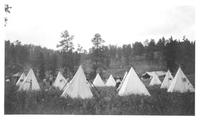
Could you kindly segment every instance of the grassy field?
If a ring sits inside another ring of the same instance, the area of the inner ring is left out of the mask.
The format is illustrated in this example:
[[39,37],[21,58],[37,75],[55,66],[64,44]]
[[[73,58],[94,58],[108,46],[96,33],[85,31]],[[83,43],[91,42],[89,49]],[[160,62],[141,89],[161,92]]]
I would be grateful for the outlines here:
[[[178,93],[168,93],[164,90],[159,89],[159,86],[147,87],[151,95],[150,97],[144,96],[139,96],[133,95],[122,97],[118,96],[114,88],[110,87],[98,88],[98,92],[92,89],[94,96],[92,99],[80,100],[82,99],[61,98],[60,96],[62,92],[56,89],[52,89],[48,91],[30,92],[17,92],[17,88],[13,85],[8,83],[5,87],[5,114],[75,114],[82,115],[86,114],[91,115],[146,115],[194,115],[195,111],[194,112],[195,100],[194,93],[186,93],[182,94]],[[96,94],[99,92],[101,94]]]

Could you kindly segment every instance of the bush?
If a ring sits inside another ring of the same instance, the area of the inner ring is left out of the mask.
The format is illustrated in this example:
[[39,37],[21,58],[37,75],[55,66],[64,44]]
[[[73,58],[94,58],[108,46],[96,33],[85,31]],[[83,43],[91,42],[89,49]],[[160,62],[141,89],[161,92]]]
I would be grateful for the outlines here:
[[60,97],[62,92],[57,89],[51,89],[47,91],[42,90],[37,92],[17,92],[17,88],[14,86],[7,86],[5,90],[5,114],[69,114],[94,115],[98,114],[103,115],[158,115],[194,115],[194,93],[183,93],[185,94],[177,93],[167,93],[166,90],[160,89],[159,86],[152,87],[148,87],[149,93],[150,91],[151,96],[147,96],[131,95],[122,97],[117,95],[117,93],[114,87],[109,87],[97,88],[99,92],[95,92],[95,89],[92,89],[94,96],[92,99],[78,99],[64,98]]

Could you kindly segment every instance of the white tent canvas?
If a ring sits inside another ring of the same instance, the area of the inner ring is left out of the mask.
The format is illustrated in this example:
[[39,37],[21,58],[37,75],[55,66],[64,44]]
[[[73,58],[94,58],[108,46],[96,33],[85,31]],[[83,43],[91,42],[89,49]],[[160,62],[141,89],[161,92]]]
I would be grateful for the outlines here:
[[182,93],[187,92],[194,92],[195,90],[191,83],[190,82],[181,69],[182,68],[179,68],[172,82],[171,83],[170,88],[169,86],[168,92],[178,92]]
[[152,75],[152,78],[149,85],[151,86],[156,85],[160,85],[161,83],[161,82],[158,77],[154,72]]
[[173,79],[173,77],[170,71],[168,70],[163,81],[161,85],[161,88],[168,89]]
[[40,87],[38,82],[32,69],[30,69],[29,72],[26,77],[22,84],[20,86],[18,90],[18,91],[25,90],[23,91],[36,90],[40,90]]
[[93,82],[93,85],[97,87],[104,87],[105,85],[99,74],[100,73],[98,73],[95,78]]
[[69,84],[68,82],[68,84],[61,96],[62,97],[68,97],[68,96],[72,98],[83,98],[81,99],[92,98],[93,96],[93,95],[91,91],[89,86],[90,86],[87,80],[86,79],[85,75],[81,66],[80,65],[76,73],[70,82]]
[[110,75],[106,83],[106,86],[111,86],[115,87],[116,83],[112,75]]
[[120,84],[118,88],[116,89],[119,90],[120,89],[128,73],[126,72],[128,71],[126,71]]
[[25,73],[22,73],[16,84],[16,86],[20,86],[22,84],[26,77]]
[[124,80],[128,73],[127,71],[126,71],[123,77],[123,81]]
[[60,89],[61,90],[63,90],[64,87],[67,83],[67,81],[61,73],[62,72],[58,72],[58,74],[55,81],[54,80],[53,86]]
[[145,86],[139,78],[134,69],[132,68],[131,68],[124,81],[121,88],[120,89],[118,93],[120,96],[131,95],[129,94],[141,95],[145,95],[150,96],[150,94]]

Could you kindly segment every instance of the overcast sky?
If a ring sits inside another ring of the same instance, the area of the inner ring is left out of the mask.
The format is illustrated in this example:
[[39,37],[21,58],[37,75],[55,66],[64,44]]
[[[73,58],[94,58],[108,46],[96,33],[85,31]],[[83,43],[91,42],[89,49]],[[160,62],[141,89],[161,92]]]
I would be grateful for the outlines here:
[[79,42],[86,50],[92,46],[91,40],[95,33],[100,33],[102,37],[106,42],[105,45],[111,44],[120,46],[124,44],[132,43],[136,41],[144,41],[152,38],[157,39],[163,37],[169,38],[171,35],[175,38],[181,39],[185,34],[188,39],[194,40],[195,9],[193,0],[136,0],[67,0],[7,0],[12,7],[10,16],[8,14],[8,22],[6,30],[6,38],[12,41],[19,40],[23,43],[29,43],[44,46],[48,48],[55,49],[57,44],[61,40],[60,35],[66,29],[70,34],[75,36],[73,42],[74,40],[75,47]]

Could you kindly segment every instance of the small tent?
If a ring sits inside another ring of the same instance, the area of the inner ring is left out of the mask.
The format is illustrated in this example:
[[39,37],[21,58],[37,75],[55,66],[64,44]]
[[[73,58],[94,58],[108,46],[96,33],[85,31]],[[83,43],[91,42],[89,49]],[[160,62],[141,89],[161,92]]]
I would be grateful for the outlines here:
[[120,89],[128,73],[126,72],[128,71],[126,71],[120,84],[118,88],[116,89],[119,90]]
[[98,73],[95,78],[93,82],[93,85],[97,87],[104,87],[105,85],[99,74],[100,73]]
[[63,90],[64,87],[67,83],[67,81],[61,73],[62,72],[58,72],[58,74],[55,81],[54,80],[53,86],[60,89],[61,90]]
[[68,96],[72,98],[83,98],[81,99],[92,98],[93,96],[93,95],[90,89],[90,85],[88,81],[86,79],[85,75],[81,66],[80,65],[76,73],[72,79],[67,85],[67,86],[61,96],[62,97],[66,97]]
[[115,87],[116,83],[112,75],[110,75],[106,83],[106,86],[111,86]]
[[160,85],[161,83],[161,82],[158,77],[157,74],[153,73],[152,74],[152,78],[149,85],[151,86],[156,85]]
[[23,82],[24,81],[26,76],[25,73],[22,73],[16,84],[16,86],[20,86]]
[[120,89],[118,93],[120,96],[131,95],[129,94],[141,95],[145,95],[150,96],[150,94],[145,86],[139,78],[134,69],[131,66],[131,70],[130,68],[129,72],[125,78],[124,82],[122,83],[122,87]]
[[18,91],[25,90],[23,91],[36,90],[40,90],[40,87],[38,82],[32,69],[30,69],[28,74],[27,75],[25,79],[21,84],[18,90]]
[[168,89],[170,85],[172,80],[173,80],[173,77],[170,71],[168,70],[163,81],[161,85],[161,88]]
[[180,67],[179,68],[174,78],[171,83],[170,87],[168,88],[168,92],[178,92],[182,93],[187,92],[194,92],[195,90],[194,88],[188,79],[183,72]]

